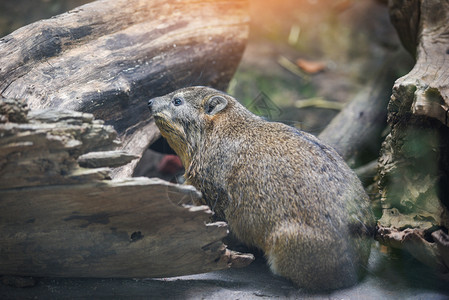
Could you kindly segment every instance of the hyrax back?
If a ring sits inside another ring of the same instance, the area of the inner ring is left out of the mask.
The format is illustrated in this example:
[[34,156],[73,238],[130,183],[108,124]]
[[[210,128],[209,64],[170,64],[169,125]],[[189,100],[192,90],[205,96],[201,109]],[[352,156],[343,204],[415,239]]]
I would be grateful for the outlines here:
[[248,111],[233,98],[214,89],[203,87],[192,87],[179,90],[165,96],[150,100],[149,107],[162,134],[180,157],[186,169],[186,180],[202,192],[204,203],[210,206],[219,218],[227,221],[231,230],[237,238],[248,245],[257,247],[264,251],[271,269],[275,273],[290,279],[300,287],[325,290],[346,287],[354,284],[365,269],[370,251],[371,240],[366,229],[375,225],[367,196],[359,180],[336,152],[313,136],[280,123],[266,121]]

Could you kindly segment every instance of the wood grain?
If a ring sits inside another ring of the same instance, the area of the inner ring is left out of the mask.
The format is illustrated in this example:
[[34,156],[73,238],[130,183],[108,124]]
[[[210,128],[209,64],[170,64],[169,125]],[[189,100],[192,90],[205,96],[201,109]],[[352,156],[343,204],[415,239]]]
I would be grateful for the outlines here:
[[[158,137],[159,133],[148,113],[146,106],[149,99],[188,85],[206,85],[225,90],[240,61],[248,34],[248,1],[240,0],[210,1],[182,0],[153,0],[149,1],[133,0],[99,0],[47,20],[42,20],[19,29],[0,40],[0,94],[8,98],[25,99],[31,109],[54,108],[87,112],[113,126],[122,142],[121,149],[135,155],[141,155],[151,142]],[[137,160],[113,171],[111,177],[124,178],[131,176]]]
[[[0,275],[85,277],[161,277],[200,273],[234,266],[239,267],[249,264],[254,258],[251,254],[241,254],[228,250],[221,240],[227,235],[226,223],[208,223],[212,214],[208,206],[192,206],[202,195],[191,186],[172,184],[156,178],[131,178],[110,180],[110,165],[125,164],[134,156],[112,151],[117,145],[116,134],[112,127],[94,119],[92,114],[63,110],[35,110],[28,113],[19,101],[0,99],[0,236]],[[81,167],[77,160],[86,161],[97,163]],[[21,123],[11,122],[19,119]]]

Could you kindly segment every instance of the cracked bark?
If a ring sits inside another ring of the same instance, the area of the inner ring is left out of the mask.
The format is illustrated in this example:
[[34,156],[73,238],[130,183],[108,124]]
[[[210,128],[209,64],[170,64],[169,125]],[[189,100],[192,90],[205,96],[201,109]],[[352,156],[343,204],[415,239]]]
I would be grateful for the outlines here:
[[407,250],[419,260],[433,267],[441,273],[445,279],[449,279],[448,251],[449,207],[449,133],[447,112],[449,107],[449,1],[445,0],[434,1],[422,0],[405,1],[401,0],[391,0],[389,4],[391,18],[406,49],[416,57],[416,64],[408,74],[396,81],[388,107],[388,121],[391,131],[383,143],[379,164],[379,185],[382,192],[382,217],[379,221],[378,240],[393,247]]

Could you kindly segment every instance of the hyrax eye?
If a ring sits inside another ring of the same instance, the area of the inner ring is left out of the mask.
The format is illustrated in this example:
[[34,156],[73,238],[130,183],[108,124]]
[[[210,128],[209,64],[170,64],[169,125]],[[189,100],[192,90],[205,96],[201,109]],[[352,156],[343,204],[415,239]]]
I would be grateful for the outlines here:
[[177,97],[173,99],[172,102],[174,106],[179,106],[183,104],[184,102],[185,101],[181,98]]

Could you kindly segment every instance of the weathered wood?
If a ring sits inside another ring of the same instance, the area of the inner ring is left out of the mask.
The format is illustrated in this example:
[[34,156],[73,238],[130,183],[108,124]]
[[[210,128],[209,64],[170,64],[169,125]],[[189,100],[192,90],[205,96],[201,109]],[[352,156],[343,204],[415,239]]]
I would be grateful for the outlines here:
[[245,266],[254,259],[252,255],[232,252],[221,241],[227,234],[226,223],[207,224],[212,213],[207,206],[193,206],[189,204],[202,196],[193,187],[171,184],[160,179],[136,178],[109,180],[110,168],[83,168],[78,165],[78,159],[83,158],[107,167],[108,163],[127,163],[128,159],[109,159],[117,152],[103,151],[116,147],[116,134],[112,127],[104,125],[90,114],[77,112],[47,110],[30,112],[28,118],[19,118],[23,123],[9,122],[19,116],[26,116],[26,110],[16,102],[1,100],[0,105],[1,116],[0,131],[0,275],[88,277],[163,277],[199,273],[236,266]]
[[9,99],[3,98],[0,94],[0,124],[8,122],[23,123],[28,123],[28,118],[27,120],[28,109],[24,101],[20,101]]
[[106,168],[92,170],[79,168],[77,162],[78,156],[84,153],[93,151],[112,150],[119,144],[116,139],[117,135],[111,126],[104,126],[102,121],[94,120],[91,114],[76,112],[72,112],[72,118],[69,111],[58,111],[44,110],[46,111],[31,112],[26,123],[19,124],[8,122],[0,125],[0,156],[1,160],[0,179],[0,189],[7,189],[32,186],[78,183],[93,180],[101,180],[110,177],[110,170]]
[[[100,0],[80,7],[67,13],[23,27],[0,40],[0,94],[9,98],[26,99],[31,109],[54,107],[92,113],[97,118],[105,120],[106,124],[113,125],[123,143],[120,149],[139,156],[159,134],[146,108],[147,100],[187,85],[208,85],[221,89],[225,89],[236,68],[241,57],[248,34],[247,0],[208,1],[180,0],[153,0],[149,1],[129,0],[118,0],[114,1]],[[111,175],[116,178],[124,178],[131,175],[137,160],[114,171]]]
[[221,240],[227,233],[226,225],[214,224],[204,225],[212,214],[207,206],[179,206],[183,202],[188,202],[199,197],[198,193],[189,186],[175,186],[159,180],[143,178],[135,178],[127,180],[114,180],[91,184],[38,187],[22,189],[19,194],[16,190],[0,190],[0,217],[2,221],[0,225],[2,252],[0,258],[0,273],[31,276],[100,277],[163,277],[205,272],[229,267],[229,260],[219,260],[226,250]]
[[137,156],[131,155],[124,151],[103,151],[101,152],[91,152],[81,155],[78,159],[78,163],[81,167],[92,168],[107,167],[105,166],[113,167],[117,167],[126,164],[135,159],[140,158]]
[[379,182],[382,193],[382,203],[383,213],[379,223],[378,240],[393,247],[405,249],[421,261],[437,269],[449,279],[448,251],[447,234],[449,227],[449,135],[448,120],[449,100],[449,0],[416,0],[412,1],[394,0],[389,2],[392,20],[405,46],[412,54],[416,54],[416,64],[408,74],[396,81],[388,108],[388,122],[392,130],[383,143],[379,164]]

